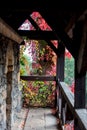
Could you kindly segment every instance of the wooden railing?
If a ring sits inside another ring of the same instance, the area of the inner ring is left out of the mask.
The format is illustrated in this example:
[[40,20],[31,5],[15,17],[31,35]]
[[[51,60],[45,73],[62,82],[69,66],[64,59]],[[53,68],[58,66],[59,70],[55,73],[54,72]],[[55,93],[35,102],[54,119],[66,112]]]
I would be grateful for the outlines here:
[[63,130],[65,130],[64,127],[64,126],[67,122],[72,121],[74,122],[74,130],[87,130],[87,111],[84,107],[84,109],[75,109],[74,106],[74,95],[69,88],[68,85],[63,82],[61,82],[59,83],[58,81],[57,86],[57,104],[58,112],[58,116],[60,120],[61,125]]
[[41,76],[37,75],[34,75],[30,76],[20,76],[21,79],[27,81],[56,81],[56,76]]
[[[65,124],[70,121],[70,122],[74,122],[74,130],[87,130],[87,109],[83,108],[85,109],[75,109],[74,104],[74,95],[71,91],[69,87],[65,82],[61,82],[57,81],[57,106],[56,106],[58,110],[58,118],[59,118],[62,130],[65,130],[64,127]],[[54,76],[21,76],[22,81],[23,80],[30,81],[45,81],[43,80],[48,81],[56,81],[56,77]],[[72,128],[71,130],[73,130]]]

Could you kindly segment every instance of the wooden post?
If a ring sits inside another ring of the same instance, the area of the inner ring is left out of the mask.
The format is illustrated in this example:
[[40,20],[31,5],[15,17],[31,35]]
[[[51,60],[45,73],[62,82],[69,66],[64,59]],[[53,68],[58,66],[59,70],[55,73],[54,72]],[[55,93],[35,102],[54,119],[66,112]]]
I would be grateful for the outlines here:
[[64,81],[64,58],[65,48],[62,43],[58,43],[58,51],[57,58],[56,71],[56,87],[57,85],[56,91],[57,95],[56,96],[56,106],[59,111],[61,117],[61,105],[62,99],[61,98],[61,94],[58,84],[58,79],[60,81]]
[[75,108],[85,108],[85,82],[86,76],[86,72],[82,72],[78,73],[77,68],[77,63],[75,60]]
[[58,56],[57,61],[58,59],[57,64],[57,68],[58,66],[57,70],[57,74],[59,81],[64,81],[64,60],[65,56],[64,58],[65,50],[65,48],[63,44],[62,43],[62,42],[58,44]]
[[86,82],[85,83],[86,78],[87,64],[87,15],[84,14],[82,18],[80,18],[80,19],[77,23],[74,29],[74,33],[73,34],[74,38],[74,42],[76,43],[73,43],[78,45],[77,55],[75,61],[75,108],[85,108],[85,88],[86,90],[85,86]]
[[[80,19],[77,23],[74,30],[74,39],[73,37],[74,41],[74,44],[77,44],[78,48],[77,49],[77,54],[75,60],[75,95],[74,93],[75,97],[74,95],[75,100],[74,105],[75,109],[84,108],[85,108],[86,100],[85,102],[86,98],[85,100],[86,96],[85,98],[86,83],[86,79],[87,63],[87,15],[84,14],[82,18],[80,18]],[[74,128],[75,130],[79,130],[79,127],[76,119],[74,119],[74,125],[75,123]]]

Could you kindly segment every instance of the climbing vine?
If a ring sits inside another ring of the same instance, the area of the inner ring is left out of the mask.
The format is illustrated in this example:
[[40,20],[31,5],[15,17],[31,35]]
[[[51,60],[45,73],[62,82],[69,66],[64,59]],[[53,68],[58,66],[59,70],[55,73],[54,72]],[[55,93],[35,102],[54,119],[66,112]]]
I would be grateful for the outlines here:
[[[51,75],[55,76],[56,74],[56,55],[53,51],[44,40],[29,40],[28,38],[24,38],[25,40],[25,46],[20,48],[20,73],[21,75],[25,75],[25,73],[27,73],[26,75]],[[43,106],[54,106],[55,102],[55,94],[56,90],[55,86],[56,86],[55,82],[51,81],[50,82],[42,81],[35,81],[28,82],[21,80],[21,81],[23,85],[23,96],[24,106],[34,105]],[[71,54],[67,51],[65,51],[66,62],[65,71],[65,81],[70,84],[71,84],[73,78],[73,74],[71,70],[68,73],[69,67],[67,70],[67,66],[69,66],[70,66],[69,61],[71,64],[71,67],[73,62]],[[45,21],[42,17],[38,12],[33,12],[31,15],[31,16],[38,25],[41,30],[52,30]],[[26,20],[25,23],[25,25],[23,25],[18,29],[23,29],[28,30],[26,29],[31,29],[35,30],[35,29],[31,24],[30,25],[28,20]],[[58,47],[58,41],[54,40],[51,40],[51,41],[56,48]],[[22,53],[26,50],[27,47],[27,51],[28,57]],[[67,78],[68,74],[69,75],[71,74],[70,79]],[[29,60],[29,57],[30,55],[32,60]],[[68,82],[69,81],[71,82]]]

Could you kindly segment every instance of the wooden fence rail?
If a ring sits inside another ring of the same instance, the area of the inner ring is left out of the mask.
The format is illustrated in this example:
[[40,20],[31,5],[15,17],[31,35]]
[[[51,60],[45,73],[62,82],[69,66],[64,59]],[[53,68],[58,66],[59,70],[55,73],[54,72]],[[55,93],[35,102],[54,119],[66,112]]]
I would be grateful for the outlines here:
[[58,111],[58,115],[60,119],[62,127],[62,129],[64,129],[64,125],[68,122],[67,121],[71,120],[74,121],[74,130],[87,130],[87,109],[83,108],[85,109],[75,109],[74,104],[74,95],[71,91],[67,84],[63,83],[65,82],[61,82],[59,83],[58,81],[57,88],[58,92],[57,93],[57,103]]
[[21,76],[19,77],[23,80],[30,81],[56,81],[56,76],[40,76],[36,75],[38,76],[34,75],[36,76]]

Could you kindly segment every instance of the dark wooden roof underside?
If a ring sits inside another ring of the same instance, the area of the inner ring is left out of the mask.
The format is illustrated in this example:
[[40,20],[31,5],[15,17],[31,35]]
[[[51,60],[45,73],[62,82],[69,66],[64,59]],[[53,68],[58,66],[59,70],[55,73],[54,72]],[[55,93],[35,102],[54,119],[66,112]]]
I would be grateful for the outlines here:
[[[83,1],[69,0],[62,0],[60,1],[56,0],[50,1],[52,0],[28,0],[24,1],[16,0],[14,1],[2,1],[2,3],[0,5],[0,17],[9,25],[22,36],[26,35],[27,36],[31,39],[42,39],[47,41],[56,53],[57,53],[57,49],[48,41],[55,39],[53,40],[58,40],[62,41],[62,42],[66,48],[70,51],[74,58],[77,58],[78,53],[80,48],[80,46],[79,42],[75,43],[73,42],[73,38],[71,38],[71,34],[68,34],[69,30],[72,29],[73,25],[75,25],[79,18],[83,15],[87,8],[87,1],[81,0]],[[47,31],[41,31],[38,27],[33,21],[30,17],[30,14],[34,11],[38,11],[46,21],[53,31],[45,32]],[[25,19],[26,19],[28,18],[35,27],[36,29],[36,31],[18,31],[18,27],[23,23]],[[84,53],[84,58],[87,62],[87,55],[85,52],[87,52],[87,45],[85,45]],[[83,65],[85,64],[83,61]]]

